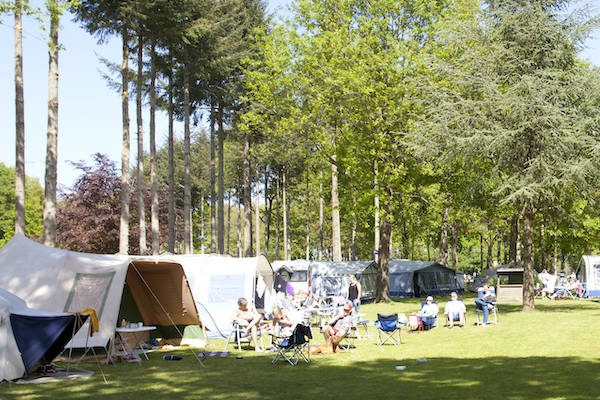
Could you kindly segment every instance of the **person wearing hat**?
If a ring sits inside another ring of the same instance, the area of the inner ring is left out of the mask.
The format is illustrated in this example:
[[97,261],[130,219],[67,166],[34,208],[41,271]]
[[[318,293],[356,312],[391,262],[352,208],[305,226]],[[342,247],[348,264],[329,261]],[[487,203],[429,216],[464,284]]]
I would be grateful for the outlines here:
[[436,319],[439,312],[439,309],[437,304],[433,302],[433,296],[428,296],[419,313],[418,314],[425,327],[430,328],[434,325]]
[[323,334],[327,345],[331,346],[332,352],[338,352],[338,345],[351,329],[352,325],[352,306],[349,302],[343,305],[343,312],[339,314],[327,323],[327,326],[323,330]]

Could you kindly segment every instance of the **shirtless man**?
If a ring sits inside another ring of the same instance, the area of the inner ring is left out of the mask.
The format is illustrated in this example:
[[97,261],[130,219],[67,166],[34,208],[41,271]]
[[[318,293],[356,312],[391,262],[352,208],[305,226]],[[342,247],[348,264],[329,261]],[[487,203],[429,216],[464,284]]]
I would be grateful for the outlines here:
[[246,334],[251,333],[252,341],[256,352],[262,352],[262,350],[258,344],[258,337],[257,333],[258,329],[258,325],[262,319],[262,316],[255,311],[250,311],[248,308],[248,301],[243,297],[238,299],[238,309],[235,313],[233,318],[235,322],[241,326],[243,326],[242,333]]

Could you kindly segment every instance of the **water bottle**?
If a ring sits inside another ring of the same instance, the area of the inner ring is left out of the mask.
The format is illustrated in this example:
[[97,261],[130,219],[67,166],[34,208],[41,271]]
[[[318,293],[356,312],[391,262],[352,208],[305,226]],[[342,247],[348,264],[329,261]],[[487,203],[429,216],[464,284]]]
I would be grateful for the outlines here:
[[163,358],[163,360],[182,360],[182,356],[172,355],[165,355]]

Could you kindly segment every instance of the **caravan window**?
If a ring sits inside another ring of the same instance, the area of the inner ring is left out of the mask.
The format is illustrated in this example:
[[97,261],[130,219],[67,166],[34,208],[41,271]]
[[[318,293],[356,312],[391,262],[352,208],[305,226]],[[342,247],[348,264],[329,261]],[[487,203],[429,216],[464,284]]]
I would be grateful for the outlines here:
[[596,264],[594,265],[595,275],[595,283],[596,287],[600,287],[600,264]]
[[290,282],[304,282],[308,281],[308,276],[307,271],[295,271],[294,273],[293,271],[291,278],[290,277]]

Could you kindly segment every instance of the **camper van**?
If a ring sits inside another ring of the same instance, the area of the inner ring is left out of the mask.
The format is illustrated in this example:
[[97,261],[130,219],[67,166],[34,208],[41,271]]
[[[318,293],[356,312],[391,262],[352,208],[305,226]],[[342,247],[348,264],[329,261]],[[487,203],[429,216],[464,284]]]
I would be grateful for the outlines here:
[[276,273],[282,269],[286,269],[291,272],[289,282],[295,293],[302,292],[309,293],[310,287],[311,265],[311,261],[299,259],[297,260],[283,261],[279,260],[272,263],[273,269]]

